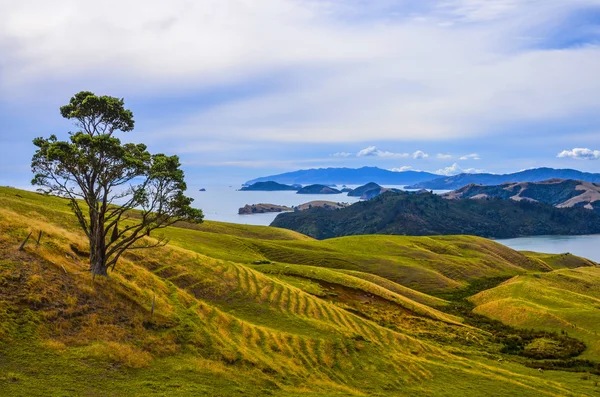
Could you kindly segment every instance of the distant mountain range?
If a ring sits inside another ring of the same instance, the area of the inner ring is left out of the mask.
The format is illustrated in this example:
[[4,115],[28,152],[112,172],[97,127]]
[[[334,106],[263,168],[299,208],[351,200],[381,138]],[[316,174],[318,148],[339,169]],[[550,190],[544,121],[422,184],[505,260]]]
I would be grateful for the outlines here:
[[538,182],[553,179],[570,179],[596,183],[600,183],[600,174],[583,172],[571,169],[536,168],[509,174],[491,174],[487,173],[473,174],[463,174],[447,177],[438,177],[432,180],[418,182],[408,186],[405,188],[414,189],[449,190],[457,189],[470,184],[489,185],[498,185],[510,182]]
[[388,185],[400,185],[402,186],[431,180],[439,177],[439,175],[427,172],[417,171],[410,171],[396,172],[383,169],[376,167],[363,167],[358,169],[348,168],[324,168],[295,171],[253,179],[244,184],[251,185],[257,182],[261,182],[272,181],[284,184],[320,184],[329,185],[334,184],[338,185],[345,184],[365,184],[371,182]]
[[279,214],[270,226],[286,228],[320,239],[351,235],[372,234],[427,235],[447,235],[462,234],[501,238],[538,235],[571,235],[600,233],[600,213],[582,208],[557,208],[550,205],[526,200],[519,201],[498,199],[476,200],[465,199],[447,200],[438,195],[428,193],[386,192],[372,199],[356,203],[345,208],[334,211],[326,211],[316,208],[300,212]]
[[509,183],[491,186],[487,186],[471,184],[454,191],[442,195],[442,197],[450,199],[459,199],[463,198],[482,199],[490,198],[511,199],[517,201],[523,200],[540,202],[552,205],[560,208],[577,207],[583,207],[600,213],[600,184],[595,184],[590,182],[571,180],[552,179],[541,182],[531,182]]
[[266,182],[270,181],[290,185],[297,184],[306,185],[310,184],[339,185],[345,184],[360,185],[372,182],[382,185],[394,185],[405,186],[410,189],[454,190],[469,184],[498,185],[509,182],[537,182],[552,179],[569,179],[600,183],[600,173],[590,173],[569,169],[538,168],[507,174],[492,174],[488,173],[472,174],[465,173],[449,177],[422,171],[410,171],[396,172],[374,167],[364,167],[360,168],[325,168],[301,170],[257,178],[246,182],[245,185],[251,185],[257,182]]

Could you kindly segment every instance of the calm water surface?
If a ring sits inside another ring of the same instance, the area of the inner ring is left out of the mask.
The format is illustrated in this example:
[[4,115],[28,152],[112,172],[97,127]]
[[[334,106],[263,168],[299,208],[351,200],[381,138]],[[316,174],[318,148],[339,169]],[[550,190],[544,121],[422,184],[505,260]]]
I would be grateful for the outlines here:
[[[212,220],[242,224],[261,225],[269,225],[279,213],[274,213],[239,215],[237,210],[247,204],[256,204],[263,203],[290,206],[296,206],[310,201],[319,200],[353,203],[359,201],[357,197],[348,197],[346,193],[328,195],[310,195],[298,194],[294,191],[277,191],[273,192],[257,191],[237,191],[241,186],[237,185],[229,186],[203,186],[190,188],[186,193],[195,199],[193,206],[203,210],[206,220]],[[200,187],[206,188],[206,192],[199,192]]]
[[600,263],[600,235],[585,235],[583,236],[538,236],[496,240],[498,242],[516,250],[524,250],[551,253],[570,253],[590,259]]

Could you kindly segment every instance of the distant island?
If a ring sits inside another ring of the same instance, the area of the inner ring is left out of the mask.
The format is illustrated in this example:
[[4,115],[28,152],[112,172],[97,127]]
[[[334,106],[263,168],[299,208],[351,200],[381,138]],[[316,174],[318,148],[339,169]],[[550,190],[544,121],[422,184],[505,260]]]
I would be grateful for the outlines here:
[[312,184],[314,185],[310,185],[303,187],[297,191],[297,194],[339,194],[343,193],[340,190],[327,186],[319,184]]
[[385,192],[390,191],[400,191],[396,189],[385,188],[374,182],[370,182],[362,186],[360,186],[355,189],[349,191],[347,196],[355,197],[359,197],[363,200],[368,200],[373,198]]
[[348,168],[325,168],[301,170],[263,177],[257,178],[246,182],[247,186],[258,182],[273,181],[286,184],[312,184],[333,185],[356,184],[364,184],[372,182],[389,185],[398,185],[402,186],[430,180],[441,177],[439,175],[427,172],[417,171],[409,171],[397,172],[375,167],[364,167],[356,169]]
[[407,188],[413,189],[454,190],[470,184],[489,185],[498,185],[510,182],[538,182],[553,179],[570,179],[596,183],[600,183],[600,173],[590,173],[569,169],[536,168],[509,174],[491,174],[487,173],[473,174],[467,174],[465,173],[448,177],[439,177],[435,179],[427,181],[423,181],[407,186]]
[[266,181],[264,182],[257,182],[250,185],[242,187],[239,191],[297,191],[298,187],[283,184],[272,181]]
[[280,212],[293,211],[293,208],[285,206],[272,204],[259,203],[259,204],[246,205],[238,210],[238,214],[243,215],[250,214],[267,213]]
[[450,199],[459,199],[463,198],[482,199],[491,198],[510,199],[518,201],[525,200],[540,202],[552,205],[560,208],[575,207],[581,207],[595,211],[600,213],[600,184],[596,184],[584,181],[552,179],[547,181],[537,182],[507,183],[502,185],[488,186],[470,184],[452,192],[447,193],[441,196]]
[[351,204],[345,203],[320,200],[316,200],[293,207],[289,207],[280,205],[262,203],[258,204],[246,205],[238,210],[238,214],[243,215],[249,214],[270,213],[274,213],[296,211],[302,211],[314,208],[321,208],[327,210],[334,210],[344,208]]
[[370,200],[359,202],[338,211],[324,211],[318,208],[300,212],[279,214],[270,226],[290,229],[320,239],[363,234],[436,235],[447,235],[462,234],[486,237],[503,238],[538,235],[575,235],[600,233],[600,214],[583,208],[557,208],[548,204],[533,202],[496,199],[478,200],[465,199],[447,200],[436,194],[426,193],[417,194],[408,192],[386,192]]

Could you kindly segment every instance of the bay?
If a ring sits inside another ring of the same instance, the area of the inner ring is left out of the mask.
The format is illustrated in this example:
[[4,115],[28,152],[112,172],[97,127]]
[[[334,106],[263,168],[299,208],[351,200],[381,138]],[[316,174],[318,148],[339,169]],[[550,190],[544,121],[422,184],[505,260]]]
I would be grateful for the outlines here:
[[[241,186],[214,185],[195,187],[185,193],[194,198],[193,206],[202,209],[206,220],[210,220],[242,224],[259,225],[268,226],[279,213],[274,213],[239,215],[238,210],[248,204],[257,204],[262,203],[290,206],[296,206],[310,201],[321,200],[351,203],[359,201],[359,197],[348,197],[347,193],[337,194],[308,195],[298,194],[294,191],[237,191]],[[200,192],[199,188],[205,188],[206,192]]]
[[578,236],[538,236],[524,237],[494,240],[515,250],[524,251],[532,251],[557,254],[564,253],[569,253],[590,259],[596,262],[600,262],[600,235],[582,235]]

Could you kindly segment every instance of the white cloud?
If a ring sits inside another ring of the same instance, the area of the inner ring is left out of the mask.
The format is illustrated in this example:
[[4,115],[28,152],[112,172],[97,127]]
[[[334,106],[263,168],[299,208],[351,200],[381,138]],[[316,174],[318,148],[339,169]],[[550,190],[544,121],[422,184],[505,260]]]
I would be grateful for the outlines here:
[[352,153],[344,152],[338,152],[333,154],[334,157],[348,157],[352,156]]
[[400,166],[402,167],[394,168],[390,169],[390,171],[397,172],[402,172],[411,170],[414,168],[411,166]]
[[470,154],[466,155],[460,157],[459,160],[479,160],[481,159],[479,155],[475,153]]
[[171,118],[168,137],[160,130],[148,131],[157,140],[183,139],[197,144],[213,138],[216,130],[224,139],[295,142],[360,142],[380,140],[419,140],[452,139],[484,135],[504,123],[562,120],[600,112],[597,94],[600,89],[600,46],[586,45],[556,51],[538,44],[551,36],[548,30],[580,7],[598,4],[598,0],[546,0],[541,8],[539,2],[520,0],[442,0],[427,2],[415,9],[407,1],[388,13],[389,0],[357,1],[261,0],[145,1],[142,8],[136,0],[109,0],[98,2],[71,0],[0,1],[0,102],[29,101],[42,91],[52,104],[62,103],[75,91],[83,88],[127,98],[186,97],[242,85],[248,92],[198,109],[191,106]]
[[439,159],[445,160],[452,159],[453,157],[452,155],[448,154],[446,154],[438,153],[436,157]]
[[426,153],[420,150],[418,150],[413,153],[413,158],[416,159],[424,159],[429,157],[429,154]]
[[562,158],[571,158],[581,160],[596,160],[600,159],[600,150],[593,150],[586,148],[575,148],[571,150],[564,150],[557,155],[557,157]]
[[479,173],[483,172],[483,170],[473,169],[475,168],[470,168],[464,169],[457,164],[459,163],[454,163],[453,165],[440,169],[435,172],[437,174],[448,176],[457,175],[457,174],[466,173]]
[[376,148],[376,146],[370,146],[361,150],[355,155],[358,157],[377,157],[400,158],[405,158],[411,156],[407,153],[395,153],[387,151],[383,151]]

